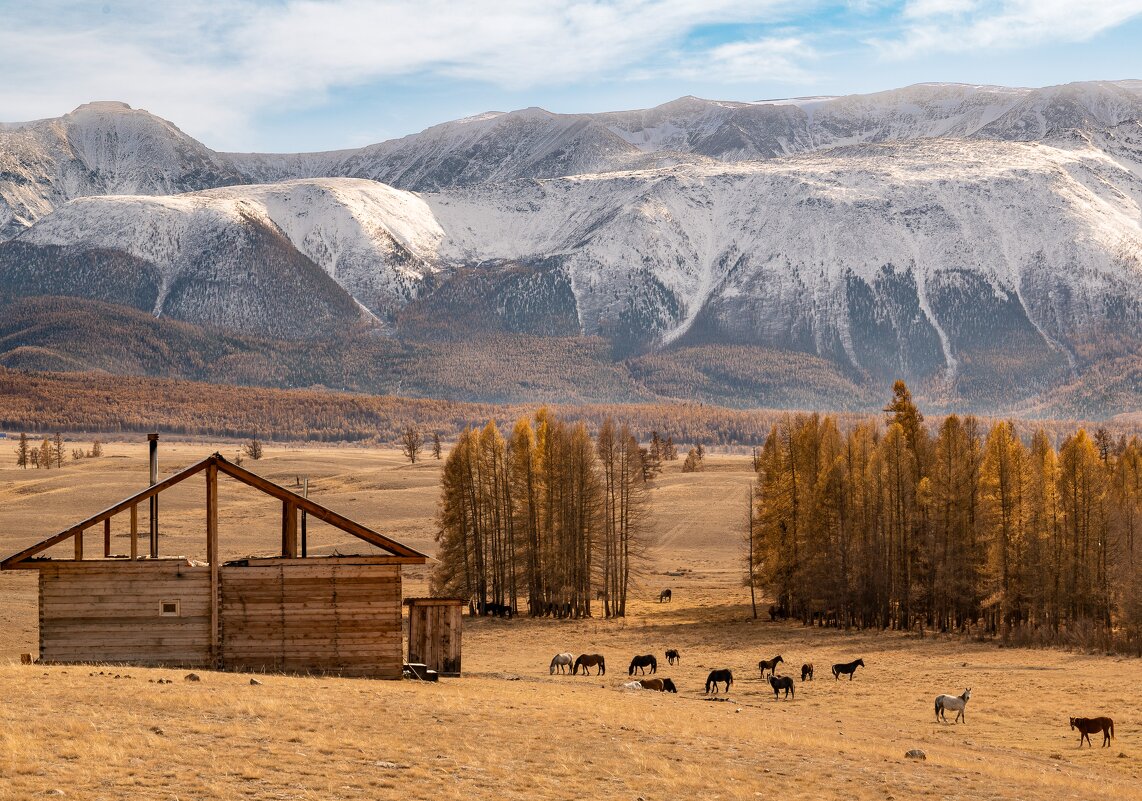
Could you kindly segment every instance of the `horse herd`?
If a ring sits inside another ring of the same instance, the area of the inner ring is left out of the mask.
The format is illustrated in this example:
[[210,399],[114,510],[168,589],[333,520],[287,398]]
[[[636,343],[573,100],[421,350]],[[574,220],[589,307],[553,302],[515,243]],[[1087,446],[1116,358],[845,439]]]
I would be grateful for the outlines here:
[[[550,664],[550,674],[569,672],[576,676],[582,667],[584,675],[590,675],[589,667],[596,667],[596,675],[606,675],[605,658],[600,654],[582,654],[576,658],[571,652],[564,652],[554,656]],[[770,659],[762,659],[757,663],[762,680],[769,671],[768,680],[776,701],[784,690],[784,699],[795,698],[795,685],[793,676],[777,676],[777,666],[786,662],[780,654]],[[1080,731],[1080,749],[1084,740],[1092,747],[1089,735],[1096,732],[1103,733],[1103,747],[1109,747],[1114,734],[1114,723],[1110,717],[1083,718],[1070,717],[1070,729]],[[966,706],[971,697],[971,687],[958,695],[941,694],[934,699],[935,721],[947,723],[946,711],[957,712],[952,724],[962,721],[966,724]],[[723,685],[725,693],[729,691],[734,681],[732,671],[727,668],[711,670],[706,680],[704,694],[719,694]],[[677,693],[677,687],[671,679],[654,677],[634,680],[622,685],[629,689],[644,689]],[[653,654],[635,655],[628,668],[628,676],[633,677],[636,671],[643,675],[657,673],[658,661]],[[858,668],[866,666],[862,657],[850,662],[832,664],[831,671],[835,681],[846,674],[852,682]],[[813,681],[814,667],[813,662],[804,662],[801,667],[801,681]],[[664,655],[670,665],[681,664],[680,652],[673,648],[665,651]]]

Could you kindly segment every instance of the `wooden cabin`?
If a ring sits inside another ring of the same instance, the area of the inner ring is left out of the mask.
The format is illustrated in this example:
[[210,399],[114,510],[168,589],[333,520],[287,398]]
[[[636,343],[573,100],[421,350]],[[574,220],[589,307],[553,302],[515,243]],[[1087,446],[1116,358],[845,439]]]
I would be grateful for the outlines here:
[[408,640],[408,662],[423,664],[440,675],[457,677],[461,675],[462,657],[462,611],[467,602],[462,599],[452,598],[408,598],[403,603],[409,607]]
[[[380,678],[401,678],[403,661],[401,566],[425,563],[427,556],[229,462],[217,453],[161,481],[157,481],[152,457],[152,486],[0,563],[0,570],[39,570],[40,661],[56,663],[123,663],[136,665],[259,671],[324,672]],[[220,563],[218,540],[218,478],[222,473],[281,502],[281,555]],[[158,498],[163,491],[201,473],[205,478],[204,521],[206,561],[159,557]],[[384,551],[360,556],[307,556],[303,544],[299,554],[298,521],[302,512]],[[129,516],[130,554],[112,555],[112,518]],[[149,503],[151,529],[145,555],[140,553],[138,506]],[[48,558],[40,554],[71,539],[74,543],[73,559]],[[84,554],[91,531],[102,532],[101,559]]]

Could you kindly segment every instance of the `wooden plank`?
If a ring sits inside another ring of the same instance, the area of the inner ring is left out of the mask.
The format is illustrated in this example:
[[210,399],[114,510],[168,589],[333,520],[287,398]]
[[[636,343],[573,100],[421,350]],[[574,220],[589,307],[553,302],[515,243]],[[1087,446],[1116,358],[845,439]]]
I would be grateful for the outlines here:
[[83,561],[83,530],[76,532],[74,540],[74,557],[75,561]]
[[283,501],[282,510],[282,557],[286,559],[293,559],[297,557],[298,550],[297,529],[297,507],[287,501]]
[[137,504],[130,505],[130,557],[132,561],[138,559],[138,508]]
[[71,527],[5,559],[0,565],[0,569],[11,569],[16,564],[70,538],[78,532],[95,525],[140,502],[148,499],[162,491],[196,474],[204,469],[211,459],[206,459],[181,471],[154,485],[126,499]]
[[111,518],[104,519],[104,546],[103,553],[105,559],[111,555]]
[[217,465],[211,462],[206,471],[206,517],[207,539],[207,556],[210,567],[210,652],[212,664],[217,665],[221,663],[219,606],[220,598],[220,575],[218,537]]

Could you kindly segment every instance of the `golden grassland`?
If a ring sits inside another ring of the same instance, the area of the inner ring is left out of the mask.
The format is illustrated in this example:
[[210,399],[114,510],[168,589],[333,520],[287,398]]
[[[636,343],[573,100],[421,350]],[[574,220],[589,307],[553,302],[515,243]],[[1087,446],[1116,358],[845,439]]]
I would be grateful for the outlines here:
[[[971,799],[1142,798],[1142,712],[1137,701],[1142,669],[1138,660],[1047,650],[1006,649],[961,638],[828,631],[751,619],[748,592],[740,583],[741,539],[750,474],[749,458],[712,455],[706,473],[683,474],[671,463],[653,491],[653,529],[657,538],[626,620],[464,620],[464,678],[428,683],[266,675],[253,687],[247,674],[200,672],[202,682],[184,682],[185,671],[98,666],[20,666],[18,653],[35,650],[35,575],[27,572],[0,573],[0,799],[26,799],[59,790],[72,799],[618,798]],[[348,448],[272,449],[253,469],[287,486],[308,474],[314,499],[421,549],[431,551],[439,462],[408,465],[395,452]],[[110,504],[146,483],[145,443],[110,443],[106,457],[75,462],[56,472],[0,467],[0,553],[7,555]],[[221,490],[220,532],[224,557],[273,551],[279,508],[226,481]],[[163,494],[163,552],[201,557],[201,481]],[[797,675],[803,660],[816,664],[816,681],[796,683],[796,699],[776,702],[755,663],[782,654],[784,673]],[[631,656],[656,653],[660,675],[674,678],[679,695],[622,690]],[[1079,749],[1066,717],[1097,714],[1114,716],[1117,736],[1110,749]],[[610,670],[604,677],[549,675],[549,658],[559,651],[604,653]],[[231,458],[237,446],[163,442],[160,463],[163,475],[217,450]],[[966,726],[934,723],[933,697],[973,687]],[[736,685],[713,702],[702,693],[709,669],[733,668]],[[868,665],[851,681],[833,681],[828,665],[862,656]],[[328,550],[350,544],[314,526],[313,547]],[[426,592],[425,570],[406,571],[406,596]],[[682,665],[666,666],[663,651],[679,648]],[[675,591],[672,604],[654,602],[666,585]],[[924,762],[904,758],[911,747],[928,753]]]

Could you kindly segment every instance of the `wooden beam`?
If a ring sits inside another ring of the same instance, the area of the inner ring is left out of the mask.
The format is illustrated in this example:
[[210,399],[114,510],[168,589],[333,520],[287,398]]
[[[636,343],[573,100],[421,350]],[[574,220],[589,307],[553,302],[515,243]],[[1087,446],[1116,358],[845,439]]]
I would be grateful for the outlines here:
[[287,501],[283,501],[282,516],[282,558],[297,558],[298,552],[297,527],[297,507]]
[[218,522],[217,465],[211,462],[206,471],[206,510],[207,556],[210,567],[210,629],[211,633],[210,646],[211,666],[218,669],[221,659],[221,647],[219,627],[219,605],[220,601],[219,572]]
[[387,537],[310,500],[283,488],[245,469],[233,464],[218,456],[217,466],[219,470],[235,479],[305,511],[316,518],[358,538],[384,549],[396,555],[417,558],[423,563],[430,557]]
[[104,549],[104,558],[109,558],[111,554],[111,518],[104,519],[104,543],[103,541]]
[[74,536],[74,557],[76,561],[83,561],[83,530],[79,530]]
[[130,558],[135,561],[138,557],[138,509],[137,504],[130,507]]
[[73,526],[68,529],[5,559],[0,565],[0,569],[11,569],[15,564],[52,547],[74,536],[77,532],[87,529],[120,512],[128,509],[134,505],[148,499],[162,491],[181,482],[205,469],[214,457],[210,457],[179,472],[156,484]]

